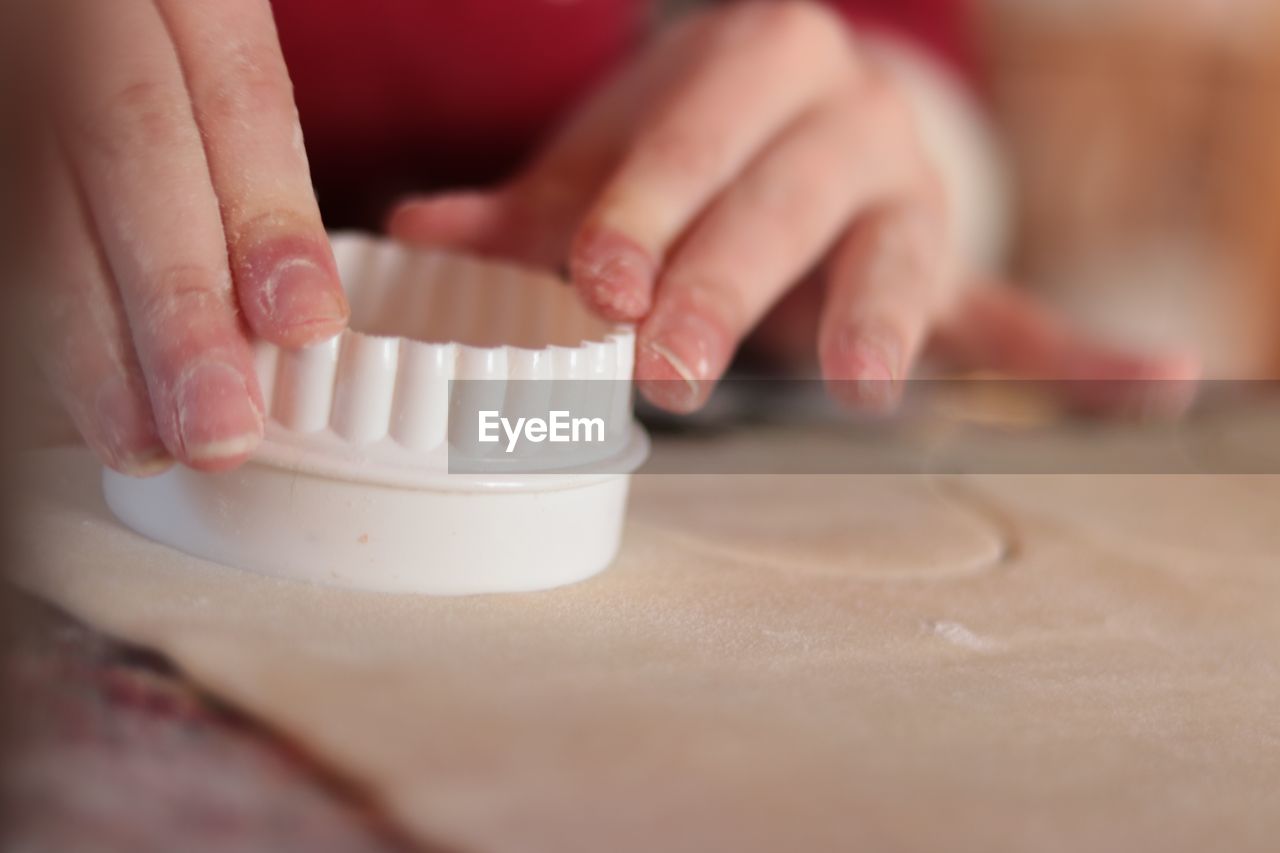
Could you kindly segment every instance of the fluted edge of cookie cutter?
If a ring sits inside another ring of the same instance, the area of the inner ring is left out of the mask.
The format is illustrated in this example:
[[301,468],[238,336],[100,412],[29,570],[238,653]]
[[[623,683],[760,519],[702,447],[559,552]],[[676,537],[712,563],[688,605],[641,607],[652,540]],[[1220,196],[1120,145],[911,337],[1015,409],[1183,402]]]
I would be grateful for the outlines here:
[[[551,275],[501,263],[442,251],[408,249],[389,241],[362,235],[340,234],[333,237],[334,252],[352,309],[352,328],[318,345],[290,351],[262,341],[256,344],[256,363],[267,411],[266,437],[257,458],[329,476],[352,476],[391,484],[455,489],[528,487],[528,481],[512,477],[446,476],[450,418],[455,408],[450,392],[450,380],[606,380],[612,395],[610,425],[628,435],[613,437],[621,458],[599,461],[595,469],[610,472],[636,468],[647,451],[647,440],[630,415],[635,339],[632,327],[608,323],[590,314],[567,285]],[[552,486],[559,474],[543,474],[535,488]]]
[[[266,405],[266,438],[247,464],[232,472],[209,474],[178,468],[142,481],[104,470],[104,490],[111,510],[134,531],[196,556],[261,574],[386,591],[449,594],[543,589],[587,578],[608,566],[618,551],[631,473],[648,455],[648,438],[631,415],[630,379],[634,360],[634,332],[591,316],[566,284],[549,274],[445,251],[414,249],[366,234],[333,234],[335,259],[352,308],[351,328],[320,344],[292,351],[257,341],[256,365]],[[610,379],[616,454],[598,464],[564,472],[523,474],[448,473],[450,380]]]

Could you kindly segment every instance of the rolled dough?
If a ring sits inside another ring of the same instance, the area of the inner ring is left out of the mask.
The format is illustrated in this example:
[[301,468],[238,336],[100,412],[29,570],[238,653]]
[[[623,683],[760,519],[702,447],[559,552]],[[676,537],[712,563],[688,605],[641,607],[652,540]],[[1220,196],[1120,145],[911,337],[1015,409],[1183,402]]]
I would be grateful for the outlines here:
[[366,787],[406,830],[424,841],[482,851],[943,849],[985,851],[1274,850],[1280,829],[1280,477],[774,477],[649,475],[636,478],[630,527],[617,566],[587,583],[546,593],[447,599],[388,596],[285,582],[219,568],[143,540],[112,522],[98,495],[97,468],[85,452],[61,449],[27,457],[20,584],[108,632],[162,651],[204,687],[293,738],[338,772]]

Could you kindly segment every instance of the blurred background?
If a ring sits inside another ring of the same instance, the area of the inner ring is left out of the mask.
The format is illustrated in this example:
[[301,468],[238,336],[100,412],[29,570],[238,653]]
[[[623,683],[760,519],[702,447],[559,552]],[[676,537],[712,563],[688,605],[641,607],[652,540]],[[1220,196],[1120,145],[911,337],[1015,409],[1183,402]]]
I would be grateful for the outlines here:
[[1134,342],[1189,347],[1204,354],[1208,376],[1227,378],[1273,377],[1280,372],[1280,4],[1263,0],[981,0],[978,36],[990,106],[1015,178],[1017,205],[1014,273],[1051,294],[1056,302],[1111,337]]
[[[1047,294],[1065,310],[1113,340],[1190,350],[1203,355],[1208,376],[1235,379],[1280,377],[1280,3],[1253,0],[972,0],[973,45],[978,65],[977,85],[1007,158],[1016,200],[1010,277]],[[129,829],[136,849],[162,849],[184,804],[218,819],[224,832],[269,833],[273,850],[317,841],[319,835],[346,840],[344,849],[400,849],[346,795],[252,724],[208,703],[164,663],[123,650],[56,615],[38,614],[29,619],[43,635],[0,648],[0,688],[27,696],[18,741],[35,758],[28,776],[4,787],[6,804],[23,805],[28,839],[84,815],[116,767],[134,768],[128,795],[108,799],[116,807],[156,798],[167,808],[141,810],[152,826]],[[30,228],[24,128],[39,105],[42,59],[34,4],[0,0],[0,248],[5,259],[6,297],[38,284],[25,273],[27,259],[41,244]],[[3,336],[4,448],[59,442],[74,435],[45,397],[31,359],[11,346],[20,336],[10,325]],[[64,784],[67,768],[79,767],[94,789]],[[280,823],[271,798],[288,814],[305,813],[293,823]],[[0,583],[0,613],[9,611],[9,587]],[[184,765],[192,772],[169,775],[157,769]],[[260,795],[253,803],[237,792],[245,789]],[[698,4],[668,3],[673,11]]]

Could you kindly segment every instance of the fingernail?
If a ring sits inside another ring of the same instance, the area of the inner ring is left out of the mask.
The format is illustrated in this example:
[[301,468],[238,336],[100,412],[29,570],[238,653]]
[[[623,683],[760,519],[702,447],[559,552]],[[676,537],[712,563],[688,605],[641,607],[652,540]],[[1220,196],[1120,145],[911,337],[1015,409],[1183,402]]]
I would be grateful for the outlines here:
[[117,458],[111,467],[115,470],[128,476],[143,478],[155,476],[173,468],[174,460],[162,447],[140,454]]
[[897,403],[901,393],[901,367],[900,348],[859,331],[851,329],[841,332],[825,355],[824,370],[830,392],[840,401],[858,408],[883,412],[892,409]]
[[876,411],[885,411],[890,409],[896,404],[899,394],[899,385],[893,372],[878,354],[869,351],[864,354],[865,364],[858,378],[853,381],[852,389],[856,397],[864,407]]
[[347,320],[348,309],[345,297],[337,287],[335,274],[308,257],[294,257],[279,262],[263,285],[262,298],[266,313],[279,328],[306,333],[311,339],[335,334]]
[[710,319],[691,311],[664,310],[663,315],[652,318],[642,330],[640,343],[637,349],[636,375],[638,387],[651,402],[663,408],[681,413],[694,411],[705,403],[715,380],[724,372],[732,353],[732,343],[729,335]]
[[132,381],[125,377],[115,377],[107,382],[98,392],[94,406],[98,439],[106,462],[111,468],[127,475],[142,477],[155,475],[171,467],[173,461],[163,444],[156,428],[150,406],[140,380]]
[[339,333],[350,313],[329,244],[317,227],[289,216],[272,214],[257,219],[242,230],[242,236],[234,242],[232,253],[236,282],[249,325],[256,332],[274,342],[292,347],[307,345]]
[[191,369],[179,384],[175,397],[179,437],[186,461],[208,463],[237,460],[256,447],[263,433],[263,418],[242,373],[229,364],[221,362],[204,362]]
[[570,272],[573,281],[587,301],[609,319],[619,321],[635,321],[647,314],[651,306],[651,296],[657,265],[652,255],[633,240],[611,230],[599,228],[586,231],[578,240],[571,257]]

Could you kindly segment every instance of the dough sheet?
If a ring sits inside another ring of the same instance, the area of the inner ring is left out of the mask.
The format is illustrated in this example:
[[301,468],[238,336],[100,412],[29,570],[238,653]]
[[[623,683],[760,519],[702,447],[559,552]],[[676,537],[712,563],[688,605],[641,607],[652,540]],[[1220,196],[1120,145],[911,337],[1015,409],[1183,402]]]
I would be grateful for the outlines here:
[[[85,451],[66,449],[30,453],[23,462],[21,585],[103,631],[163,652],[205,689],[260,719],[369,792],[406,831],[425,842],[475,851],[939,850],[1274,851],[1280,822],[1280,475],[925,476],[647,475],[636,478],[622,553],[613,569],[579,586],[532,594],[459,598],[398,597],[280,581],[219,567],[147,542],[114,522],[100,498],[98,467]],[[826,441],[814,453],[847,453],[848,442]],[[666,454],[701,452],[667,443]]]

